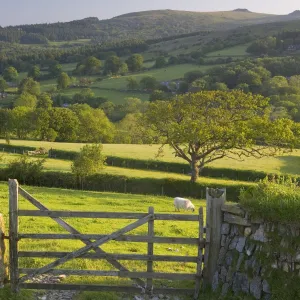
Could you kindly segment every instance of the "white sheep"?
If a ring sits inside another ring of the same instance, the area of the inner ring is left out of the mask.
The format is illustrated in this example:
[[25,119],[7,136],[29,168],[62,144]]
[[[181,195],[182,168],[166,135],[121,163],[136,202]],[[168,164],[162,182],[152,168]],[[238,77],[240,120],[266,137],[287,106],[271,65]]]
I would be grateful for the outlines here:
[[187,199],[178,197],[175,197],[174,200],[175,211],[180,211],[181,208],[185,210],[192,210],[193,212],[195,211],[195,207],[191,201]]

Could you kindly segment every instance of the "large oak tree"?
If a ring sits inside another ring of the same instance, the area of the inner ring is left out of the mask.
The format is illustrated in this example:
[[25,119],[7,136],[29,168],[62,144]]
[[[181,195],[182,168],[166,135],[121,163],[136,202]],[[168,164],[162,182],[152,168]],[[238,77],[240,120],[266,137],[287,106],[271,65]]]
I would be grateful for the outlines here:
[[174,150],[175,156],[182,158],[190,164],[192,172],[191,181],[195,182],[204,166],[214,161],[225,157],[237,159],[253,156],[257,158],[276,155],[279,150],[290,151],[297,142],[299,126],[290,120],[282,119],[272,121],[269,117],[270,112],[268,99],[258,95],[246,94],[240,91],[225,92],[221,91],[208,91],[192,94],[187,94],[170,101],[158,101],[151,103],[142,118],[142,122],[145,127],[154,131],[156,136],[163,139],[163,145],[170,145]]

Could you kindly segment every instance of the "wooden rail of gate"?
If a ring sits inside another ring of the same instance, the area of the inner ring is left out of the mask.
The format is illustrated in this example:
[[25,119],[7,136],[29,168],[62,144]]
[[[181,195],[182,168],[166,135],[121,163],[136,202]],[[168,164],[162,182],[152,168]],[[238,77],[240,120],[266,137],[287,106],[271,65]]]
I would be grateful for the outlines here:
[[[204,260],[204,250],[206,242],[203,236],[205,229],[203,225],[203,208],[201,207],[198,215],[169,214],[155,213],[153,207],[149,208],[148,213],[83,212],[71,211],[51,211],[18,185],[17,180],[9,180],[9,204],[10,274],[10,280],[13,291],[17,292],[20,288],[29,289],[67,290],[96,291],[141,292],[144,288],[147,293],[166,293],[175,294],[179,293],[192,294],[197,298],[200,290],[203,272],[202,267]],[[71,275],[115,276],[133,279],[139,287],[129,286],[115,286],[72,284],[45,284],[28,282],[35,276],[47,273]],[[135,219],[136,221],[113,233],[105,235],[97,234],[82,234],[61,218],[74,218],[101,218],[124,219]],[[60,252],[18,251],[18,241],[21,239],[74,239],[82,241],[85,246],[73,252]],[[197,238],[170,237],[154,236],[154,220],[168,220],[198,222],[199,226],[199,234]],[[24,216],[49,217],[70,233],[68,234],[23,234],[18,232],[18,218]],[[117,271],[53,269],[72,259],[76,258],[97,259],[106,259]],[[114,254],[106,253],[100,246],[111,240],[148,243],[148,249],[147,254]],[[154,255],[154,243],[183,244],[198,245],[198,256]],[[163,273],[153,272],[153,261],[189,262],[197,264],[195,273]],[[186,280],[195,280],[195,289],[153,288],[153,279]],[[19,257],[33,257],[56,258],[55,261],[39,269],[19,268]],[[147,261],[147,272],[131,272],[118,260],[134,260]],[[19,194],[40,210],[18,210],[18,204]],[[124,235],[132,230],[148,222],[148,235]],[[92,249],[95,253],[87,253]],[[147,279],[145,283],[141,278]]]

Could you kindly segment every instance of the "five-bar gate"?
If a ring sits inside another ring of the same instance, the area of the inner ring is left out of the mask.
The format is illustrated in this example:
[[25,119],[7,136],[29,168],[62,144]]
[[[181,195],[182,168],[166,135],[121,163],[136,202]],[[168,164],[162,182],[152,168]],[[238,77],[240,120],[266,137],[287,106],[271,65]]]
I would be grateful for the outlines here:
[[[155,213],[153,207],[149,208],[148,213],[85,212],[69,211],[51,211],[21,187],[16,180],[9,180],[9,208],[10,270],[10,280],[13,291],[16,292],[20,289],[78,290],[83,291],[105,291],[128,292],[141,292],[144,288],[148,294],[157,293],[177,294],[182,293],[194,295],[195,300],[198,296],[202,282],[203,264],[207,256],[204,252],[206,242],[204,238],[205,229],[203,225],[203,208],[201,207],[198,215],[172,214]],[[89,285],[85,284],[52,284],[32,283],[31,279],[35,276],[47,273],[58,275],[73,275],[116,276],[124,278],[129,278],[136,282],[136,286]],[[104,218],[137,220],[130,224],[110,234],[83,234],[61,218],[75,218]],[[22,239],[74,239],[82,241],[84,246],[72,252],[18,251],[18,242]],[[199,228],[198,238],[164,237],[154,235],[154,224],[155,220],[169,220],[198,222]],[[18,219],[24,216],[47,217],[52,219],[65,230],[70,234],[28,234],[20,233],[18,229]],[[75,258],[98,259],[106,259],[117,271],[87,270],[59,269],[55,268]],[[147,254],[114,254],[106,252],[100,247],[111,240],[147,243]],[[198,245],[198,256],[154,255],[154,243]],[[196,263],[196,273],[158,273],[153,270],[153,263],[156,261],[181,262]],[[182,288],[181,289],[153,287],[153,279],[184,280],[195,280],[195,289]],[[32,257],[55,258],[54,261],[40,268],[19,268],[19,257]],[[129,270],[119,261],[123,260],[138,260],[147,262],[147,272],[134,272]],[[19,195],[26,199],[39,210],[18,210],[18,199]],[[124,235],[127,233],[147,223],[148,225],[148,235]]]

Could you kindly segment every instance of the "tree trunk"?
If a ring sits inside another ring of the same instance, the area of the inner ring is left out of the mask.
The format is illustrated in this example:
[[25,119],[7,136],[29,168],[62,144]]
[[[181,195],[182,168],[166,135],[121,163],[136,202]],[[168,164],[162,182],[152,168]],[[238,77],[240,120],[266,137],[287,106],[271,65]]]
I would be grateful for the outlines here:
[[192,159],[191,166],[191,171],[192,175],[191,176],[191,182],[196,182],[199,176],[199,161],[195,159]]

